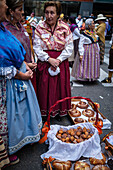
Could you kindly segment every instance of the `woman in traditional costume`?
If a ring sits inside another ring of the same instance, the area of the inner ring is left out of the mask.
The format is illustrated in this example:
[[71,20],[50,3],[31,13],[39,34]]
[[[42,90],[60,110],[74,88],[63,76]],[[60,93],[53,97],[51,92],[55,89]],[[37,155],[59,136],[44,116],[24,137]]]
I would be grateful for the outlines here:
[[5,28],[2,22],[3,22],[5,18],[5,14],[7,7],[5,0],[0,0],[0,10],[1,8],[0,17],[0,134],[2,137],[6,149],[9,156],[9,159],[11,164],[17,163],[19,160],[16,155],[13,155],[24,146],[30,143],[38,142],[40,139],[40,132],[42,125],[41,115],[40,110],[35,92],[30,80],[29,79],[33,77],[33,72],[30,70],[26,71],[26,64],[24,61],[24,57],[26,53],[23,47],[19,41]]
[[77,80],[84,81],[93,81],[98,79],[100,75],[100,59],[99,52],[98,37],[95,32],[94,30],[95,26],[93,19],[87,19],[85,22],[85,26],[86,30],[82,32],[81,37],[80,35],[79,47],[78,52],[79,52],[75,59],[75,61],[72,70],[72,76],[76,78]]
[[[47,116],[49,110],[51,106],[55,104],[56,102],[57,101],[66,97],[70,97],[71,96],[70,83],[70,76],[68,59],[71,55],[73,50],[73,43],[72,34],[69,28],[69,26],[60,19],[58,19],[60,14],[60,3],[56,1],[47,1],[49,2],[45,2],[44,11],[46,20],[37,26],[35,33],[34,46],[34,50],[38,57],[37,72],[37,87],[38,91],[37,94],[40,107],[42,116]],[[68,101],[63,102],[54,107],[53,111],[51,113],[51,117],[56,117],[54,116],[58,115],[61,117],[67,115],[67,112],[70,108],[71,103],[68,99]]]
[[32,69],[33,71],[33,78],[31,80],[32,83],[36,93],[37,89],[36,91],[36,74],[35,69],[37,66],[37,64],[35,63],[33,54],[31,48],[30,42],[29,35],[23,25],[20,23],[22,19],[23,7],[24,0],[6,0],[6,3],[8,7],[7,12],[7,19],[3,23],[6,28],[7,29],[20,41],[26,52],[25,58],[24,59],[26,63],[27,61],[28,69]]

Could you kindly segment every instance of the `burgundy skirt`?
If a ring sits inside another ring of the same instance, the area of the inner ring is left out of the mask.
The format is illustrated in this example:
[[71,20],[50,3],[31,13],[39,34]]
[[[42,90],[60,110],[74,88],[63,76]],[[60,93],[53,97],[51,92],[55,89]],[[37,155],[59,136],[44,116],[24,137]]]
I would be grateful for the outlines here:
[[33,78],[31,80],[33,86],[36,94],[37,96],[37,90],[36,77],[36,72],[37,71],[33,70]]
[[[70,76],[68,59],[64,60],[59,66],[60,68],[60,72],[59,74],[55,76],[51,76],[48,71],[48,69],[51,65],[47,62],[42,62],[39,60],[38,59],[37,70],[37,95],[40,108],[42,116],[47,116],[49,111],[50,107],[54,105],[58,100],[63,99],[66,97],[70,97],[71,96],[70,81]],[[51,113],[51,117],[55,117],[58,113],[61,116],[65,116],[70,108],[71,106],[71,102],[70,100],[66,100],[65,102],[60,103],[54,107],[53,111]],[[52,51],[46,51],[50,57],[55,58],[57,58],[61,53],[62,52]]]

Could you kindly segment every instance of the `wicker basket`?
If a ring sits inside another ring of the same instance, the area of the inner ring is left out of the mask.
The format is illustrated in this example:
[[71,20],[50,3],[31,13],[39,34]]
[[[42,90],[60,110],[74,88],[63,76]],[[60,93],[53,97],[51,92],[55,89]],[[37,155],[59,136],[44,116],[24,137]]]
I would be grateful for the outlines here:
[[105,143],[108,148],[112,153],[113,155],[113,145],[112,144],[108,142],[107,138],[110,136],[113,136],[113,131],[109,132],[107,135],[106,134],[102,140],[104,143],[105,141]]
[[54,105],[50,107],[49,112],[47,119],[47,120],[44,124],[42,130],[42,136],[39,142],[40,144],[45,142],[47,139],[47,134],[50,129],[50,116],[51,112],[56,105],[63,102],[67,100],[79,100],[84,99],[88,101],[92,106],[96,113],[96,117],[95,126],[98,130],[101,135],[102,131],[101,128],[97,125],[98,119],[98,114],[99,110],[98,112],[98,107],[94,102],[93,103],[91,99],[79,96],[75,96],[73,97],[67,97],[63,99],[57,101]]

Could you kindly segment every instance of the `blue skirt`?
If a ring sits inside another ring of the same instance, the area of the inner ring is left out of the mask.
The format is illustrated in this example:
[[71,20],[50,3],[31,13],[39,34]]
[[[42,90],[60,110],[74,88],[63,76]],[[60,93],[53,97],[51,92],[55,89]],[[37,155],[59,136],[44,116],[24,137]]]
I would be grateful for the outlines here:
[[[7,110],[8,127],[9,141],[9,154],[13,154],[23,147],[25,145],[31,143],[38,142],[40,139],[40,135],[42,124],[42,122],[40,110],[35,92],[30,80],[25,81],[14,79],[10,79],[12,80],[7,80],[6,92]],[[24,63],[23,63],[19,71],[26,72],[26,67]]]

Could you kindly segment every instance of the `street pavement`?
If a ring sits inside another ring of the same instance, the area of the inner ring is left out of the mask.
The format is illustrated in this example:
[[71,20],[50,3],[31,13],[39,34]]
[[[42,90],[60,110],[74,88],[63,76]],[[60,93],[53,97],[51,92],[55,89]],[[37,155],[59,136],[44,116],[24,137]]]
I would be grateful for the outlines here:
[[[100,67],[100,79],[94,82],[78,82],[71,77],[71,80],[73,80],[73,85],[71,88],[72,97],[73,96],[80,96],[84,97],[89,98],[94,102],[96,102],[100,104],[100,111],[107,119],[111,121],[112,124],[113,120],[113,79],[112,77],[112,82],[111,84],[107,84],[101,83],[101,79],[102,81],[108,75],[108,71],[109,53],[109,47],[110,49],[109,41],[106,41],[105,56],[104,62]],[[20,161],[18,164],[7,167],[5,170],[43,170],[42,161],[40,157],[40,155],[47,151],[48,150],[48,146],[49,145],[36,143],[32,145],[28,145],[22,148],[17,154],[20,159]],[[51,118],[51,124],[68,125],[69,125],[73,124],[71,120],[68,116],[61,118],[61,120],[60,122],[56,120]],[[103,134],[100,135],[100,136],[101,141],[103,137],[108,133],[112,131],[113,131],[113,124],[110,129],[103,130]]]

